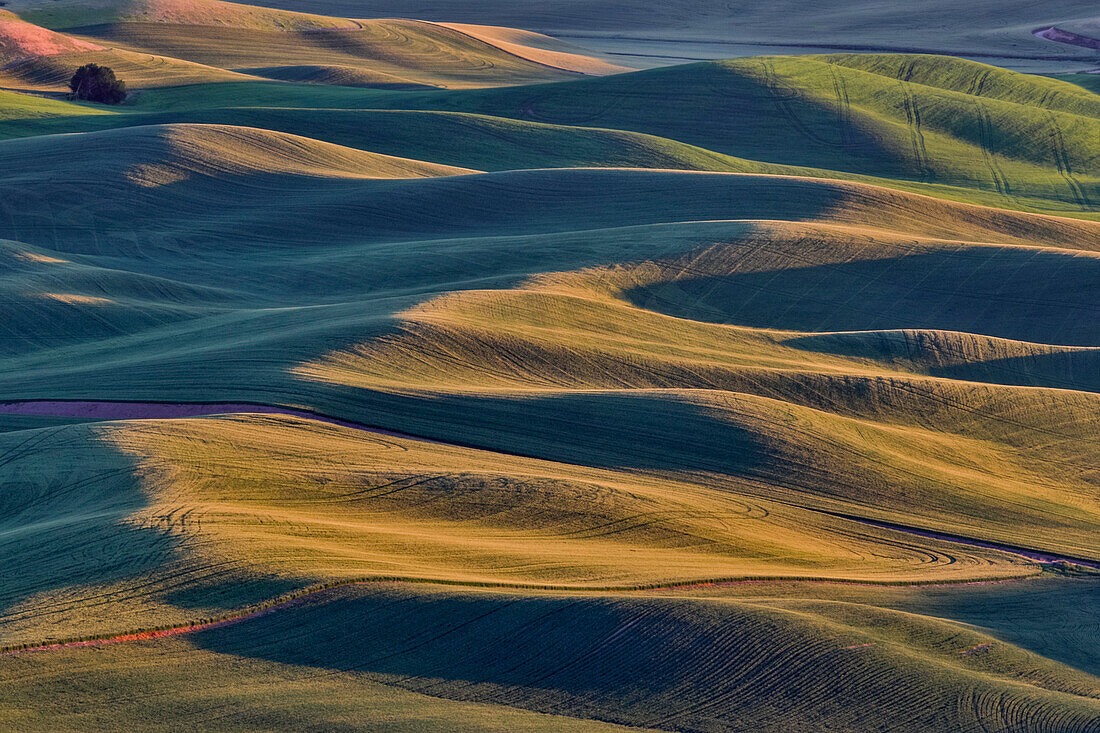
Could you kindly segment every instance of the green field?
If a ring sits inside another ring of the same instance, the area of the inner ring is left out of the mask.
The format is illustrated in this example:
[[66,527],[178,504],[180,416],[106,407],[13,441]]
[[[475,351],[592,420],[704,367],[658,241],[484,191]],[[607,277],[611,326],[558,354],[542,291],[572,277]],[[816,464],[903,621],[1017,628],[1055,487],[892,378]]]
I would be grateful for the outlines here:
[[[1100,731],[1100,434],[1100,100],[1089,75],[1041,77],[954,56],[880,52],[753,56],[629,71],[597,53],[530,31],[396,18],[350,19],[357,11],[312,1],[276,9],[220,2],[13,0],[0,15],[0,694],[0,728],[16,730],[235,730]],[[424,11],[428,21],[463,21],[609,34],[676,31],[660,10],[552,2],[539,11],[478,3]],[[91,61],[112,66],[131,91],[117,107],[70,100],[62,92],[74,67]],[[1036,40],[1027,25],[1046,11],[1005,3],[1011,19],[973,31],[992,57]],[[833,11],[899,43],[898,18],[837,2]],[[837,18],[816,9],[801,18],[844,47]],[[1048,23],[1089,30],[1068,1]],[[702,13],[676,32],[703,41]],[[929,38],[918,17],[909,49]],[[964,55],[950,33],[938,49]]]
[[446,92],[418,92],[234,80],[153,88],[136,95],[133,102],[90,120],[82,108],[20,103],[29,110],[0,121],[0,138],[116,127],[184,122],[240,124],[282,131],[387,154],[484,170],[589,166],[612,166],[805,175],[856,180],[996,207],[1093,217],[1100,190],[1095,142],[1100,133],[1100,105],[1095,94],[1067,82],[1024,75],[946,57],[849,55],[814,57],[759,58],[685,66],[540,85]]
[[[1086,0],[1049,0],[1039,3],[1022,0],[974,0],[964,3],[942,0],[904,3],[893,0],[870,3],[847,0],[821,0],[810,5],[798,0],[777,0],[767,3],[716,3],[705,0],[674,0],[657,4],[643,0],[549,0],[537,3],[490,0],[381,0],[369,4],[369,17],[409,17],[429,20],[514,26],[541,31],[605,52],[612,59],[641,67],[660,66],[694,60],[776,53],[818,53],[823,49],[868,52],[906,52],[941,53],[982,60],[1024,71],[1077,71],[1098,66],[1095,46],[1091,49],[1036,38],[1031,31],[1052,26],[1095,39],[1100,37],[1096,6]],[[355,0],[262,0],[261,5],[336,15],[368,13]],[[36,4],[42,0],[11,0]]]

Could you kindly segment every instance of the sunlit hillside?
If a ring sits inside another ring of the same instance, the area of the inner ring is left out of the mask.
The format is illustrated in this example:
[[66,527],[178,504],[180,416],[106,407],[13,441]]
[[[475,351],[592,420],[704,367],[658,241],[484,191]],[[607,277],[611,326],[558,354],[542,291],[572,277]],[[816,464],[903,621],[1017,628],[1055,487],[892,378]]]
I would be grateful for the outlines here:
[[[692,0],[699,17],[672,22],[682,3],[644,13],[630,3],[424,5],[395,1],[367,11],[336,0],[279,0],[277,8],[225,2],[14,0],[0,12],[0,678],[0,728],[15,730],[225,730],[1100,731],[1100,432],[1100,100],[1088,74],[1043,77],[959,56],[954,30],[932,56],[898,44],[903,22],[879,8],[788,9],[768,43],[822,29],[821,51],[627,67],[628,58],[565,30],[707,39],[726,12]],[[1044,12],[1004,1],[1009,20],[974,28],[990,62],[1041,41],[1027,22],[1091,29],[1085,10],[1068,1]],[[70,77],[86,62],[110,67],[127,87],[119,105],[68,95]],[[876,48],[852,48],[840,21],[866,24]],[[917,45],[928,40],[925,8],[912,22]]]

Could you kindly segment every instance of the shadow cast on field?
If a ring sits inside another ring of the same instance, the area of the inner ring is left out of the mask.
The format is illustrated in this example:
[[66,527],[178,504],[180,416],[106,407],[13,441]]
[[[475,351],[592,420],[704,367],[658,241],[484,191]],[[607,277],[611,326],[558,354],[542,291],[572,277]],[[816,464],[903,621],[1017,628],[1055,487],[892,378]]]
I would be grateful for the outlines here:
[[[140,576],[168,563],[179,545],[171,533],[158,528],[130,524],[125,519],[149,505],[136,461],[103,443],[87,424],[11,432],[0,436],[0,524],[0,644],[5,625],[38,624],[76,612],[84,603],[93,607],[107,601],[111,593],[99,589],[132,579],[135,587],[145,584]],[[26,600],[42,595],[42,601],[25,605]],[[50,598],[55,591],[65,591],[61,596]],[[83,592],[70,589],[84,587]]]
[[[675,602],[669,606],[621,599],[524,597],[480,593],[443,593],[392,586],[363,586],[331,590],[284,610],[237,625],[193,635],[192,643],[214,652],[343,674],[359,675],[431,696],[507,705],[534,710],[637,724],[640,717],[657,715],[654,702],[679,710],[689,706],[677,690],[677,674],[683,686],[697,684],[703,696],[721,699],[739,687],[739,676],[715,677],[722,656],[704,653],[719,637],[712,625],[720,613]],[[744,639],[768,624],[758,622],[731,633]],[[777,695],[778,680],[761,687]],[[759,675],[759,667],[745,675]]]
[[527,394],[407,394],[335,387],[335,395],[344,412],[374,416],[378,423],[411,434],[485,449],[596,468],[677,471],[748,475],[768,467],[771,458],[769,444],[760,434],[738,423],[736,407],[725,408],[722,396],[708,391],[705,399],[718,402],[696,401],[688,393],[672,390],[598,391]]
[[[188,621],[197,612],[207,615],[229,611],[281,596],[321,580],[314,577],[288,578],[241,570],[234,561],[200,561],[187,554],[191,510],[184,506],[163,506],[151,515],[150,470],[103,439],[95,423],[0,434],[0,537],[0,644],[44,641],[53,631],[59,639],[76,633],[97,634],[132,631],[135,626]],[[128,615],[133,605],[172,606],[179,611],[153,617]]]
[[965,332],[1038,343],[1078,346],[1100,346],[1100,307],[1095,299],[1094,284],[1100,280],[1100,260],[1061,253],[997,247],[985,252],[945,252],[753,272],[686,276],[628,290],[624,296],[636,306],[679,317],[703,321],[808,332],[934,329]]
[[931,375],[950,379],[988,382],[997,384],[1079,390],[1100,393],[1100,350],[1072,351],[998,359],[970,364],[929,369]]
[[890,607],[949,619],[978,626],[1009,642],[1094,675],[1100,675],[1100,619],[1100,607],[1095,601],[1100,595],[1100,579],[1051,580],[997,585],[924,588],[889,602]]
[[[358,676],[435,697],[496,704],[666,730],[717,730],[737,726],[759,730],[854,728],[873,719],[884,727],[899,714],[918,729],[972,729],[988,714],[965,703],[968,695],[990,696],[1012,706],[1010,723],[1039,718],[1071,721],[1066,730],[1088,720],[1094,708],[1067,691],[1087,686],[1069,670],[1054,672],[1035,687],[980,670],[985,661],[958,652],[992,647],[991,638],[936,618],[915,618],[871,607],[841,604],[855,615],[838,624],[829,615],[751,603],[644,597],[557,597],[439,590],[381,584],[334,589],[249,622],[193,634],[191,641],[200,648],[245,659],[267,660],[310,670],[310,676]],[[1036,672],[1007,652],[993,649],[990,653],[1034,683]],[[876,624],[904,633],[909,641],[877,644]],[[910,711],[929,695],[945,702],[917,720]],[[953,651],[925,654],[923,632]]]
[[[1064,347],[1015,342],[1002,342],[955,332],[882,330],[878,331],[850,331],[796,336],[783,341],[783,345],[813,352],[879,361],[916,369],[929,375],[948,379],[1014,386],[1040,387],[1100,392],[1100,347]],[[1013,349],[1024,351],[1018,355],[1003,355]]]

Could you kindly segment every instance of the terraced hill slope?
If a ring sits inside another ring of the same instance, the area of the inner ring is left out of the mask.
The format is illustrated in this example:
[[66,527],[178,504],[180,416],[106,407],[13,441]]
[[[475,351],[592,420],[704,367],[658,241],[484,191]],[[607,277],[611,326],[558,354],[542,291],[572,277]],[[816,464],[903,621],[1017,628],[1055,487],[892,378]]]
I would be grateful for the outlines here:
[[[1095,290],[1100,279],[1100,97],[1079,86],[945,57],[882,54],[752,58],[605,76],[557,42],[521,31],[403,21],[363,22],[214,3],[14,7],[26,19],[83,32],[41,36],[65,48],[12,60],[0,98],[0,681],[0,726],[31,730],[347,728],[621,730],[1093,730],[1100,719],[1095,594],[1100,562],[1100,321]],[[72,62],[99,57],[132,74],[136,94],[116,108],[48,98]],[[494,87],[420,91],[347,86],[408,83]],[[463,71],[466,60],[508,58],[507,65]],[[159,60],[122,45],[188,57]]]

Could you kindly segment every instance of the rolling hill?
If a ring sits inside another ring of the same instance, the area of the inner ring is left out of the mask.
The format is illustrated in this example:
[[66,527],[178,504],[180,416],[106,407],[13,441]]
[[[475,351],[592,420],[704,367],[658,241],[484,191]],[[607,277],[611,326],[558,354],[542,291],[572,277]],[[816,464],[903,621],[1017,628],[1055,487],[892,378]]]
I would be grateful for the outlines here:
[[[0,59],[17,51],[31,59],[110,49],[106,59],[119,54],[123,68],[145,85],[155,74],[143,74],[142,57],[152,54],[156,61],[145,61],[145,66],[195,65],[290,81],[390,88],[476,87],[573,78],[579,75],[617,73],[628,69],[585,55],[583,50],[541,35],[507,28],[451,26],[408,19],[357,20],[270,9],[215,0],[196,2],[157,0],[81,3],[50,1],[12,4],[19,17],[5,10],[0,29]],[[176,79],[176,84],[220,80],[217,73],[208,78]]]
[[855,57],[849,56],[762,58],[679,66],[562,84],[443,95],[405,94],[375,102],[401,108],[447,109],[543,122],[624,129],[666,137],[728,155],[783,164],[990,190],[1009,201],[1015,196],[1060,199],[1088,207],[1096,196],[1094,141],[1100,133],[1096,96],[1067,83],[1022,75],[956,59],[912,55]]
[[[594,165],[806,175],[849,179],[992,206],[1093,217],[1098,184],[1094,141],[1100,133],[1100,108],[1094,94],[1069,83],[1009,72],[963,60],[923,56],[842,56],[767,58],[708,63],[565,82],[493,89],[420,92],[229,80],[206,84],[161,86],[140,91],[134,103],[116,109],[116,116],[80,119],[76,107],[63,113],[26,115],[0,123],[0,137],[101,129],[105,127],[185,122],[247,125],[272,129],[397,156],[483,170]],[[701,118],[696,108],[712,110]]]
[[[0,727],[24,730],[840,730],[1093,731],[1100,720],[1096,590],[1100,568],[1100,312],[1100,97],[1083,86],[958,58],[907,53],[759,56],[628,72],[556,38],[488,22],[615,33],[674,29],[697,42],[725,16],[630,5],[434,6],[427,19],[349,20],[337,5],[275,9],[225,3],[12,1],[0,24],[0,576]],[[66,100],[61,93],[74,64],[111,64],[133,92],[117,107]],[[1008,54],[1015,24],[1073,7],[1007,7],[1001,24],[945,34],[944,49],[966,37]],[[848,4],[813,9],[825,43],[847,43]],[[881,3],[858,16],[890,38],[897,19]],[[746,34],[776,12],[758,7],[746,15]],[[928,38],[919,8],[913,44]]]
[[[164,580],[210,614],[227,588],[246,589],[227,606],[260,602],[273,588],[375,575],[556,586],[631,586],[719,577],[857,577],[864,580],[981,579],[1029,572],[1012,555],[909,564],[904,554],[876,569],[870,558],[898,552],[863,551],[856,567],[845,562],[855,530],[874,546],[882,532],[861,517],[1096,560],[1089,415],[1096,411],[1095,382],[1075,382],[1073,367],[1090,374],[1097,350],[1092,318],[1073,319],[1051,332],[1052,314],[1090,310],[1098,225],[965,205],[859,184],[793,177],[612,169],[538,170],[479,175],[246,128],[173,124],[4,142],[12,240],[11,328],[8,346],[6,397],[278,402],[497,452],[459,451],[413,470],[410,445],[400,444],[400,462],[352,469],[325,427],[317,458],[281,467],[274,444],[307,445],[318,427],[308,421],[186,421],[146,430],[123,422],[81,439],[84,428],[9,433],[16,445],[47,441],[135,457],[148,479],[129,490],[140,504],[75,512],[74,542],[95,537],[84,517],[120,521],[163,548],[141,551],[146,588],[135,610],[107,599],[133,597],[113,575],[82,591],[85,566],[45,568],[31,577],[78,599],[106,593],[98,612],[65,632],[109,631],[127,614],[185,621],[173,604],[145,606]],[[425,500],[448,486],[485,507],[503,477],[523,475],[536,482],[518,515],[474,512],[444,541],[440,517],[403,489],[416,513],[398,507],[370,524],[370,536],[396,535],[362,557],[365,538],[332,534],[377,513],[348,472],[385,488],[433,477]],[[25,595],[9,625],[23,635],[67,628],[53,611],[42,617],[38,603],[72,614],[74,605],[47,590]],[[78,190],[81,170],[95,172],[102,197],[91,218],[58,210],[59,184],[36,174],[44,165]],[[234,506],[262,463],[306,482]],[[573,480],[609,497],[608,515],[571,502],[561,480],[575,465],[595,467]],[[616,525],[614,547],[637,543],[645,564],[607,565],[608,551],[586,523]],[[11,557],[36,557],[59,529],[51,522],[40,536],[25,530]],[[931,269],[958,279],[898,299],[898,286]],[[756,548],[715,518],[747,513],[763,533]],[[809,322],[786,296],[811,284],[817,299],[802,306],[833,319]],[[554,467],[502,469],[500,451],[551,460]],[[877,345],[897,336],[926,348],[899,360]],[[308,497],[321,488],[356,500],[310,510]],[[194,444],[232,446],[221,469],[207,446],[199,463],[188,457]],[[883,304],[865,286],[859,307],[842,290],[851,280],[875,282]],[[323,211],[328,226],[314,235],[287,224]],[[266,530],[248,529],[255,513],[285,517]],[[197,514],[202,520],[168,529],[161,517]],[[530,533],[543,538],[535,556],[521,560]],[[26,496],[51,501],[54,478]],[[845,552],[829,559],[837,531],[847,537]],[[632,517],[669,517],[631,530]],[[106,496],[123,496],[106,468]],[[768,307],[748,309],[761,287]],[[208,472],[223,477],[204,496]],[[290,527],[302,550],[288,554]],[[429,545],[411,539],[432,527]],[[635,498],[616,509],[620,490]]]
[[[556,0],[540,3],[512,3],[499,0],[387,0],[370,4],[372,17],[400,16],[450,22],[492,24],[529,29],[573,39],[637,65],[658,66],[696,60],[774,53],[817,53],[823,49],[868,52],[906,52],[939,53],[978,59],[1021,70],[1075,70],[1097,62],[1090,49],[1055,43],[1033,36],[1033,30],[1053,26],[1097,38],[1096,6],[1084,0],[1054,0],[1039,4],[1016,0],[982,0],[966,3],[930,0],[916,4],[890,1],[869,4],[844,0],[826,0],[809,7],[795,0],[766,3],[714,3],[697,0],[652,3],[639,0]],[[362,14],[362,5],[348,0],[266,0],[261,5],[332,14]]]
[[[186,714],[198,726],[237,730],[291,730],[303,725],[339,726],[366,719],[383,719],[388,729],[459,730],[504,726],[518,730],[601,730],[703,730],[729,727],[729,711],[737,711],[738,724],[769,731],[835,725],[971,729],[992,723],[1019,730],[1089,730],[1098,713],[1095,677],[1049,661],[989,635],[944,621],[832,600],[800,601],[780,598],[700,599],[554,596],[424,590],[385,584],[338,589],[249,622],[171,639],[103,647],[96,655],[80,649],[0,658],[0,673],[14,700],[32,710],[55,695],[61,699],[44,720],[8,716],[9,722],[66,730],[119,720],[94,706],[94,695],[59,695],[73,675],[116,690],[127,721],[139,726],[169,724]],[[854,700],[846,683],[828,671],[842,664],[863,686]],[[933,710],[924,705],[929,698],[951,703]],[[753,704],[764,693],[772,703],[766,707]],[[248,659],[248,676],[240,676],[241,660]],[[363,629],[365,616],[378,625]]]

